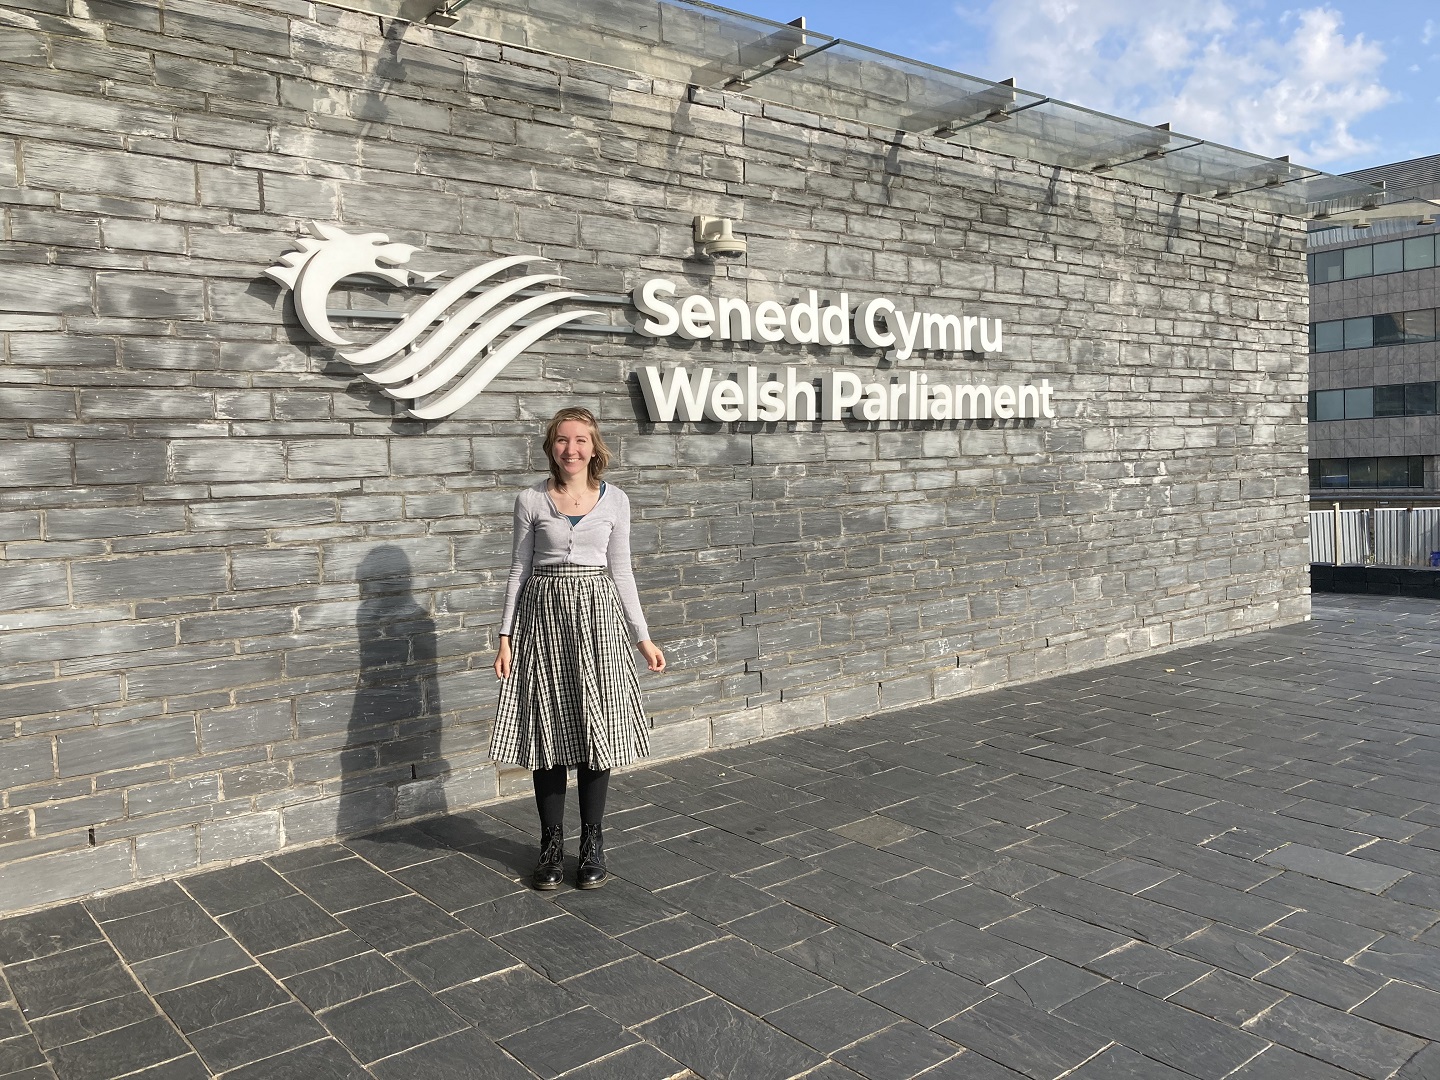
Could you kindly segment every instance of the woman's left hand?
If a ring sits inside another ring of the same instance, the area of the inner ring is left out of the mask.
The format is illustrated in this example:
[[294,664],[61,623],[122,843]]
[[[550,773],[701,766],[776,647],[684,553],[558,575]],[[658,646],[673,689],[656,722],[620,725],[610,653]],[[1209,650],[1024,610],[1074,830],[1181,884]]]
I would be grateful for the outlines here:
[[638,643],[638,647],[645,659],[649,670],[653,672],[664,672],[666,665],[666,661],[661,649],[648,639]]

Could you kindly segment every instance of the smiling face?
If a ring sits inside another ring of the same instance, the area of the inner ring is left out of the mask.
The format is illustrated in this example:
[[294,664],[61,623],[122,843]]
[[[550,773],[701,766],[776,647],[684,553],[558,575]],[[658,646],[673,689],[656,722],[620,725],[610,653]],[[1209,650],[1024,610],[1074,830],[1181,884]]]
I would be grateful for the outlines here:
[[559,410],[548,423],[542,445],[550,466],[551,478],[556,487],[572,487],[572,482],[585,484],[596,490],[611,458],[611,453],[604,440],[594,415],[584,407],[572,406]]
[[588,484],[590,463],[595,453],[595,443],[593,430],[589,424],[579,420],[565,420],[557,427],[550,451],[552,459],[568,485],[572,483]]

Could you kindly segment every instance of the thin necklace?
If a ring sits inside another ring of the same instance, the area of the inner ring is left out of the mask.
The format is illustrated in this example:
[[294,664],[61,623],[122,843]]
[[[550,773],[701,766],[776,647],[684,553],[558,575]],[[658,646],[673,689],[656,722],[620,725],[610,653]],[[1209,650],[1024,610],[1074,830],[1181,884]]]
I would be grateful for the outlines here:
[[[557,485],[557,493],[562,494],[571,504],[577,508],[581,505],[582,500],[581,495],[571,493],[565,486]],[[588,490],[588,483],[585,490]]]

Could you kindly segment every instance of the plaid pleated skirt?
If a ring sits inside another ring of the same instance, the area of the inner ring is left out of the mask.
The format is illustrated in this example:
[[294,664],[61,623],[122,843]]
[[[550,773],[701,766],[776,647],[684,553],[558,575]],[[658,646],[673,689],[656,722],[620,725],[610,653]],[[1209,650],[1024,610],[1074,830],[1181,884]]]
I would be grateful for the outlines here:
[[534,770],[582,764],[598,770],[627,764],[649,753],[647,725],[635,669],[634,654],[616,589],[605,568],[563,564],[534,567],[518,598],[511,638],[512,664],[510,676],[502,682],[491,750],[492,759]]

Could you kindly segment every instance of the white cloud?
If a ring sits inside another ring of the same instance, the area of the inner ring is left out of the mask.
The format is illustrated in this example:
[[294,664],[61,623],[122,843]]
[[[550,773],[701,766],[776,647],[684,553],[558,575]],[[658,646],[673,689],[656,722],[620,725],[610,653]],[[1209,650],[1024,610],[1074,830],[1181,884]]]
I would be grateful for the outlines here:
[[1429,45],[1435,38],[1437,34],[1437,26],[1435,20],[1427,20],[1423,28],[1421,42],[1424,45]]
[[1358,120],[1394,98],[1379,78],[1385,52],[1361,33],[1346,37],[1340,13],[1324,6],[1289,12],[1266,22],[1222,1],[1199,5],[1190,0],[994,0],[983,12],[990,42],[989,69],[998,76],[1015,76],[1021,86],[1079,104],[1150,123],[1171,122],[1177,131],[1271,155],[1290,153],[1300,162],[1319,165],[1362,154],[1374,146],[1353,130]]

